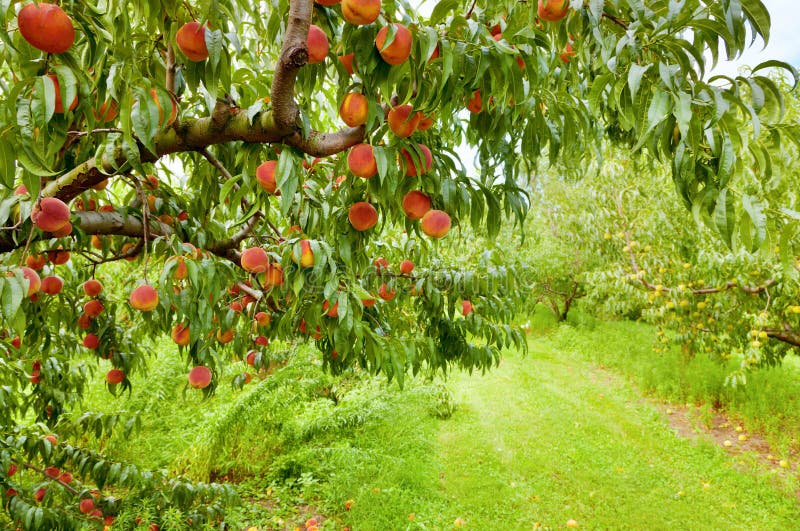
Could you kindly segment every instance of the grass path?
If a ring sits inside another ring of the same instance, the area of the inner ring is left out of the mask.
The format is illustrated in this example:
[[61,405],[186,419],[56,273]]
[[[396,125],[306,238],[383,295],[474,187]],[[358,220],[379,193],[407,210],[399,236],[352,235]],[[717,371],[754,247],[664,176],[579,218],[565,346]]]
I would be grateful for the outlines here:
[[528,530],[538,523],[547,528],[563,528],[569,519],[575,519],[582,529],[791,529],[800,523],[800,504],[791,493],[780,491],[768,477],[738,471],[732,458],[716,445],[676,437],[661,413],[624,380],[573,355],[558,353],[544,340],[537,340],[528,357],[506,356],[500,368],[485,375],[456,375],[448,382],[459,408],[450,420],[412,419],[408,410],[365,435],[365,440],[382,441],[384,451],[396,457],[347,478],[350,492],[358,484],[355,509],[342,518],[354,531],[378,529],[453,529],[455,518],[462,518],[466,530]]

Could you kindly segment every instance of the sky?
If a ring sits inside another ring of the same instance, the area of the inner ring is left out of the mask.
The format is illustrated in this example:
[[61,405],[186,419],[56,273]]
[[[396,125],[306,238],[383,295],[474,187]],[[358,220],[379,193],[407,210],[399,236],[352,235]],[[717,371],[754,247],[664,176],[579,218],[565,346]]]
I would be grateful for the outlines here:
[[[763,41],[759,40],[737,61],[729,62],[721,62],[713,72],[717,74],[736,75],[741,65],[753,66],[770,59],[777,59],[788,62],[796,67],[800,67],[800,33],[797,26],[800,15],[800,2],[796,0],[762,0],[770,14],[772,26],[768,46],[764,50]],[[745,3],[749,0],[741,0]]]

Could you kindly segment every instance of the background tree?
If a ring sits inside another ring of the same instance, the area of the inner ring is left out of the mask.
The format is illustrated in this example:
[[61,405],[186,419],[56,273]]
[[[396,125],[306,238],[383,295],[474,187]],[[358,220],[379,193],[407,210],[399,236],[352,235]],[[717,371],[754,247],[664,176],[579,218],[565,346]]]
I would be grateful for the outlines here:
[[[111,393],[127,390],[130,375],[147,367],[142,337],[170,334],[190,367],[188,384],[212,394],[221,365],[244,356],[257,369],[269,359],[269,341],[310,338],[323,350],[326,367],[335,372],[357,365],[401,381],[406,372],[491,367],[505,345],[523,346],[522,336],[508,325],[520,289],[511,270],[490,262],[457,269],[433,268],[437,239],[466,224],[497,236],[503,216],[521,223],[530,204],[522,187],[531,163],[542,155],[577,167],[595,156],[601,137],[669,163],[682,201],[697,211],[713,214],[725,237],[738,225],[737,211],[756,212],[750,197],[729,189],[731,177],[746,173],[758,182],[771,182],[775,145],[796,138],[795,126],[783,122],[783,95],[774,83],[762,75],[706,80],[707,55],[740,55],[750,34],[768,39],[770,17],[760,2],[652,1],[440,2],[426,18],[405,2],[235,2],[163,2],[63,3],[0,2],[1,32],[0,177],[7,192],[0,203],[0,249],[4,254],[0,299],[6,335],[0,372],[3,432],[0,479],[7,489],[2,502],[13,519],[30,528],[78,527],[86,514],[113,518],[123,505],[150,495],[186,514],[194,526],[219,520],[228,491],[219,486],[192,486],[125,466],[58,439],[87,429],[110,430],[126,418],[80,416],[80,400],[89,372],[103,370]],[[481,170],[473,176],[453,150],[464,143],[476,147]],[[14,478],[18,467],[41,472],[47,487]],[[122,501],[100,491],[112,483],[120,489]],[[129,265],[121,278],[103,272]]]

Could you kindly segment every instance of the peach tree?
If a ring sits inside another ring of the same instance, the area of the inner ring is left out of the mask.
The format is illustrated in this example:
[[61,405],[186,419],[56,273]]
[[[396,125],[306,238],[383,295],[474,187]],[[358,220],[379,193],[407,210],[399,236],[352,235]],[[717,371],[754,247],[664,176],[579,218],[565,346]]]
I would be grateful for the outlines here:
[[[402,382],[407,373],[491,368],[505,346],[525,347],[521,334],[509,326],[522,287],[512,269],[496,263],[447,264],[436,243],[469,227],[496,237],[505,218],[521,224],[530,205],[524,186],[536,159],[565,160],[576,168],[594,158],[602,138],[672,165],[672,178],[686,204],[736,225],[730,206],[745,199],[727,190],[731,177],[756,167],[759,179],[770,179],[772,144],[793,135],[782,119],[782,93],[762,69],[789,65],[767,61],[747,77],[712,79],[706,73],[721,52],[736,58],[754,37],[769,38],[770,18],[761,1],[542,0],[538,2],[442,0],[425,16],[407,1],[343,0],[58,2],[0,0],[0,179],[6,192],[0,202],[1,306],[4,339],[0,347],[1,482],[3,507],[20,528],[72,528],[124,514],[144,500],[194,526],[220,522],[232,493],[226,486],[193,484],[137,468],[80,447],[81,437],[134,427],[134,419],[81,411],[81,397],[93,373],[101,371],[112,395],[130,388],[130,377],[147,369],[146,338],[169,336],[189,367],[187,384],[209,395],[221,382],[221,368],[241,360],[255,373],[270,360],[270,342],[312,341],[319,347],[326,367],[335,373],[357,366]],[[479,168],[458,154],[472,145]],[[253,376],[245,370],[230,383],[244,386]]]

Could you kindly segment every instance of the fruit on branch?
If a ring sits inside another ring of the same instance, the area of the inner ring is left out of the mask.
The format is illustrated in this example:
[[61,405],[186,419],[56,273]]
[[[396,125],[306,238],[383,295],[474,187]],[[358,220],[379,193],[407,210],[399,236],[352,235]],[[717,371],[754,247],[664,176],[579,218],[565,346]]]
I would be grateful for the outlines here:
[[[299,265],[303,267],[311,267],[314,265],[315,261],[312,249],[311,250],[310,240],[301,240],[299,243],[301,252],[300,256]],[[296,263],[298,262],[293,249],[292,254],[292,260]]]
[[400,265],[399,269],[402,274],[409,274],[413,271],[414,267],[414,263],[412,261],[408,260],[403,260]]
[[45,468],[44,472],[45,476],[49,477],[50,478],[56,478],[60,475],[60,471],[57,467],[53,466],[49,466]]
[[63,280],[59,276],[55,275],[51,275],[42,279],[41,284],[40,290],[44,293],[50,295],[55,295],[61,292],[63,288]]
[[410,55],[412,44],[412,37],[411,33],[407,27],[398,23],[392,23],[395,30],[394,39],[387,45],[389,26],[382,27],[378,32],[375,42],[377,48],[381,56],[385,62],[391,65],[398,65],[407,60]]
[[[177,106],[174,100],[170,96],[169,98],[171,106],[171,111],[168,118],[165,117],[164,110],[161,104],[161,100],[159,99],[158,92],[154,87],[150,91],[151,97],[155,104],[158,110],[158,122],[160,126],[164,127],[172,124],[177,119]],[[138,110],[140,102],[137,98],[133,105],[133,110]]]
[[[55,96],[54,101],[54,113],[59,114],[64,114],[64,110],[61,91],[57,76],[53,74],[49,74],[48,76],[52,81],[54,85]],[[78,98],[76,93],[73,99],[69,106],[69,111],[73,110],[77,107],[78,103]]]
[[[122,245],[120,251],[120,255],[126,255],[131,252],[135,249],[136,245],[132,243],[126,243]],[[134,261],[138,257],[138,253],[131,256],[126,256],[125,260],[130,261]]]
[[419,190],[414,190],[406,193],[402,200],[402,207],[406,216],[411,219],[421,219],[431,208],[431,198]]
[[348,126],[353,127],[364,125],[367,121],[369,110],[369,106],[367,98],[362,93],[351,92],[345,96],[340,106],[339,113],[341,118]]
[[46,255],[42,254],[35,255],[31,254],[26,257],[26,265],[32,269],[38,271],[44,268],[47,263],[47,259]]
[[[431,169],[433,161],[432,153],[428,147],[422,144],[416,144],[422,154],[422,160],[419,159],[416,154],[412,157],[411,153],[407,149],[403,148],[401,152],[404,162],[406,176],[412,176],[423,175]],[[418,164],[420,167],[416,168]]]
[[67,484],[71,484],[73,479],[73,475],[71,473],[67,472],[63,472],[58,476],[58,480],[63,483]]
[[[60,229],[52,231],[51,235],[56,238],[60,238],[68,236],[72,231],[72,226],[69,222]],[[67,253],[67,257],[70,255]]]
[[225,344],[229,343],[234,340],[235,333],[233,329],[229,329],[225,331],[218,329],[216,333],[216,338],[221,344]]
[[48,53],[59,54],[68,50],[75,41],[75,31],[70,17],[57,5],[41,2],[37,5],[32,2],[21,9],[18,16],[18,27],[21,35],[31,46]]
[[370,144],[363,143],[355,145],[351,148],[348,154],[347,159],[348,168],[350,172],[359,177],[366,178],[370,178],[377,174],[378,170],[373,148]]
[[46,488],[43,487],[36,490],[33,497],[37,502],[41,502],[45,496],[47,492]]
[[265,327],[270,325],[272,317],[269,313],[262,311],[255,313],[254,318],[255,322],[260,326]]
[[147,284],[143,284],[133,290],[130,295],[129,300],[132,307],[143,312],[148,312],[153,310],[158,306],[159,300],[158,292],[151,286]]
[[[58,440],[56,436],[51,434],[50,435],[46,435],[43,439],[48,441],[52,446],[56,446],[58,444]],[[37,363],[39,362],[34,362]]]
[[374,206],[367,202],[357,202],[350,207],[348,214],[348,218],[352,226],[358,231],[365,231],[370,229],[376,225],[378,220],[378,213]]
[[564,49],[559,56],[561,61],[566,64],[569,63],[570,59],[577,55],[577,51],[573,49],[572,43],[568,43]]
[[103,243],[101,238],[97,235],[92,235],[90,239],[90,243],[92,247],[98,250],[102,250],[103,248]]
[[277,264],[268,264],[267,268],[263,276],[262,285],[267,289],[274,287],[280,286],[283,284],[284,278],[281,265],[276,263]]
[[122,382],[125,378],[123,371],[115,368],[108,371],[105,378],[106,382],[111,385],[116,385]]
[[[95,118],[98,122],[104,123],[112,121],[118,116],[118,105],[116,101],[112,100],[103,103],[98,110],[93,111]],[[108,183],[106,179],[104,182],[107,187]],[[98,190],[102,190],[106,187],[104,186]],[[94,189],[98,189],[95,184]]]
[[417,128],[421,118],[420,114],[414,112],[411,104],[404,104],[391,109],[388,114],[387,121],[390,128],[395,135],[401,138],[408,138]]
[[438,42],[434,50],[428,59],[428,62],[434,61],[434,60],[439,58],[440,56],[440,46]]
[[268,346],[269,344],[269,340],[266,336],[260,335],[255,338],[254,342],[256,345],[263,346]]
[[385,282],[379,288],[378,294],[380,298],[386,301],[390,301],[395,298],[396,294],[396,290],[393,288],[389,291],[388,286]]
[[427,116],[421,113],[417,113],[420,118],[419,125],[418,123],[417,130],[421,131],[425,131],[431,128],[434,122],[433,116]]
[[89,301],[84,304],[84,313],[91,318],[95,318],[99,316],[103,311],[104,307],[101,301],[94,299]]
[[243,250],[241,254],[241,267],[246,271],[253,273],[261,273],[266,271],[269,264],[268,256],[265,250],[259,247],[251,247]]
[[260,186],[270,194],[276,194],[277,186],[275,175],[277,165],[277,161],[273,160],[269,160],[259,165],[256,170],[256,178]]
[[378,301],[374,298],[370,298],[366,299],[362,299],[361,302],[364,307],[374,307],[377,302]]
[[328,300],[324,301],[322,306],[322,310],[328,317],[337,318],[338,316],[338,301],[331,306]]
[[176,42],[180,50],[190,61],[199,62],[208,58],[209,54],[205,39],[206,27],[195,21],[191,21],[184,24],[176,33]]
[[89,333],[84,337],[82,342],[84,347],[92,350],[96,350],[99,346],[99,339],[97,335],[93,333]]
[[181,323],[177,323],[173,328],[171,334],[172,339],[177,345],[182,346],[187,346],[190,342],[190,330],[188,325]]
[[83,514],[87,514],[91,513],[94,509],[95,505],[93,499],[89,498],[85,498],[79,502],[79,511]]
[[348,22],[355,25],[364,25],[373,23],[379,16],[381,8],[381,0],[341,0],[341,10],[343,18]]
[[462,315],[465,317],[469,315],[469,314],[473,312],[473,306],[470,300],[462,300]]
[[51,197],[45,197],[35,204],[32,210],[30,218],[35,225],[40,229],[46,232],[51,232],[63,228],[69,221],[71,213],[69,208],[64,202],[59,199]]
[[24,278],[28,280],[28,285],[27,296],[29,297],[39,292],[41,285],[41,280],[38,274],[32,269],[24,266],[19,269],[22,271]]
[[446,212],[439,210],[430,210],[422,217],[420,226],[423,233],[430,237],[438,239],[443,237],[449,232],[451,225],[451,221],[450,217]]
[[195,389],[203,389],[210,385],[212,378],[212,372],[208,367],[202,366],[196,366],[189,371],[188,379],[190,386]]
[[332,6],[337,4],[342,0],[315,0],[315,1],[318,5],[327,6]]
[[177,264],[173,273],[173,280],[182,280],[186,278],[188,274],[188,267],[183,256],[179,256],[177,257],[172,257],[168,260],[176,260]]
[[88,279],[82,286],[84,291],[87,296],[93,297],[98,295],[102,292],[103,288],[102,284],[98,280],[94,279]]
[[337,57],[344,67],[347,73],[352,76],[354,73],[354,53],[351,53],[340,56]]
[[480,90],[475,90],[472,97],[467,104],[467,108],[471,113],[476,114],[482,112],[483,108],[481,94]]
[[376,268],[376,273],[380,276],[385,268],[388,272],[389,263],[383,256],[373,261],[373,264]]
[[540,19],[552,22],[558,22],[567,16],[570,5],[570,0],[538,0],[537,13]]
[[245,360],[247,364],[251,366],[255,366],[255,359],[259,352],[255,350],[252,350],[247,353]]
[[148,174],[142,182],[142,187],[147,190],[154,191],[158,189],[160,184],[158,178],[152,174]]
[[11,463],[7,471],[6,476],[9,478],[15,475],[18,469],[17,465],[15,463]]
[[327,56],[329,51],[329,45],[328,38],[324,31],[314,24],[310,25],[307,41],[308,57],[308,63],[313,64],[323,62]]

